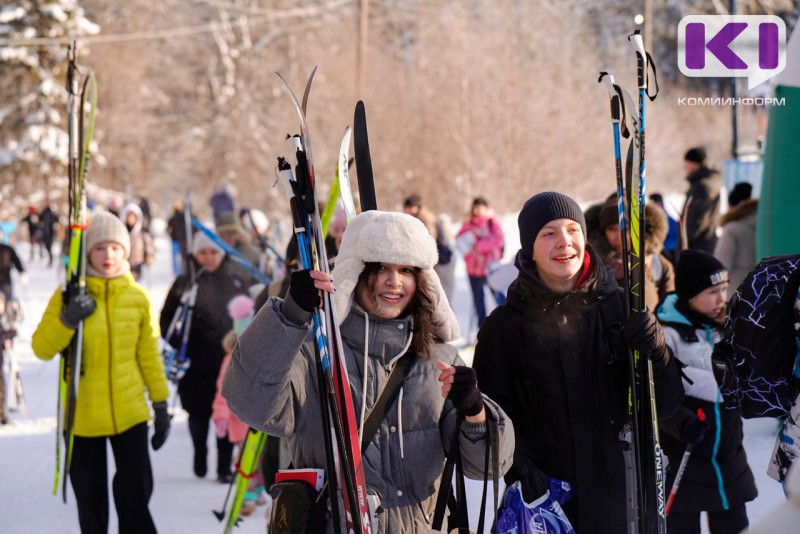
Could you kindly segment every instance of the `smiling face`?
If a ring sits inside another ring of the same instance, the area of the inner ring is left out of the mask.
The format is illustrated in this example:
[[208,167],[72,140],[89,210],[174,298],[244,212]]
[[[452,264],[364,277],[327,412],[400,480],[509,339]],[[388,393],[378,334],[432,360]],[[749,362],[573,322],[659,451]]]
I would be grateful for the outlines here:
[[357,287],[356,299],[358,303],[367,313],[383,319],[395,319],[406,313],[415,296],[417,284],[416,279],[415,267],[383,263],[373,272],[360,280]]
[[112,241],[103,241],[93,246],[89,253],[89,261],[93,268],[99,272],[101,276],[111,278],[120,275],[123,269],[126,258],[125,248],[119,243]]
[[693,297],[688,302],[689,306],[695,311],[719,322],[724,316],[726,310],[727,292],[729,284],[726,282],[724,283],[709,287]]
[[540,230],[535,239],[533,249],[533,259],[536,264],[540,278],[545,285],[553,291],[564,292],[571,291],[574,287],[583,265],[585,249],[585,239],[580,224],[570,219],[562,218],[550,221]]

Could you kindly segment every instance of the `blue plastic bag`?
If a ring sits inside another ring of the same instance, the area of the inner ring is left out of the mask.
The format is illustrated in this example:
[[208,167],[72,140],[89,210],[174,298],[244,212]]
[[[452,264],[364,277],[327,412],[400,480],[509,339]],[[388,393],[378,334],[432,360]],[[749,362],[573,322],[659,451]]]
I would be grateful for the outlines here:
[[525,534],[529,533],[544,534],[576,534],[574,530],[560,505],[567,501],[574,495],[574,491],[568,483],[557,479],[549,478],[549,491],[532,503],[525,503],[518,480],[506,489],[504,499],[497,516],[497,534]]

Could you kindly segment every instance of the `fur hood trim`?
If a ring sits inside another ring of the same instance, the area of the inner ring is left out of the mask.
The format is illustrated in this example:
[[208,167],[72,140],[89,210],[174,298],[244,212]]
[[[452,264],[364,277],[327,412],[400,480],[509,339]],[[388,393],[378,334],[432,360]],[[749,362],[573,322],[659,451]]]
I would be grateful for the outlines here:
[[660,253],[663,249],[663,245],[669,230],[667,218],[665,212],[659,207],[649,202],[645,204],[645,250],[646,254],[655,254]]
[[456,317],[448,302],[438,276],[433,268],[439,259],[435,241],[422,222],[410,215],[394,212],[367,211],[360,214],[350,221],[344,233],[332,274],[338,291],[333,296],[339,323],[343,322],[350,311],[354,298],[354,289],[367,262],[378,262],[399,265],[410,265],[421,269],[421,275],[435,291],[438,297],[432,319],[437,325],[436,333],[444,342],[459,338],[460,332]]
[[743,219],[757,212],[758,203],[758,199],[748,199],[729,209],[720,219],[719,226],[722,226],[729,222]]

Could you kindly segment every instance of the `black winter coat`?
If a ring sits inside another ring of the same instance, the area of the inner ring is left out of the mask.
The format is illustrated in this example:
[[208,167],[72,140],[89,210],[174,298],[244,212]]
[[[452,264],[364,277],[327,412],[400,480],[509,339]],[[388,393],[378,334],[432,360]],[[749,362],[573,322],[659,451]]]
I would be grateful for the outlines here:
[[[704,411],[709,427],[702,440],[694,445],[672,508],[676,512],[721,511],[727,507],[735,507],[756,499],[757,491],[743,444],[743,426],[739,410],[722,404],[711,366],[711,339],[721,336],[721,331],[715,327],[705,330],[707,322],[694,320],[690,314],[670,306],[673,301],[670,297],[659,311],[659,318],[664,326],[667,340],[675,356],[686,365],[683,386],[685,390],[684,408],[661,427],[661,445],[668,458],[667,483],[671,489],[687,444],[681,439],[684,422],[700,408]],[[668,321],[678,318],[680,322]]]
[[[531,469],[538,468],[548,476],[570,482],[577,494],[562,507],[578,533],[605,532],[617,534],[626,531],[626,503],[625,468],[619,437],[628,409],[625,350],[618,335],[624,319],[622,292],[610,272],[592,251],[594,271],[580,288],[568,293],[555,293],[542,285],[533,269],[524,269],[509,289],[507,304],[497,307],[480,329],[473,365],[476,370],[481,391],[498,403],[514,422],[516,440],[514,465],[506,476],[507,484],[524,477]],[[665,367],[654,373],[659,417],[669,417],[682,403],[683,393],[677,368],[671,359]]]
[[690,184],[687,196],[692,198],[685,221],[687,232],[688,248],[703,250],[713,255],[717,239],[716,232],[720,206],[720,199],[721,179],[718,172],[703,166],[696,172],[686,177]]
[[[213,401],[216,391],[216,383],[225,352],[221,344],[223,338],[233,327],[233,323],[226,307],[232,298],[241,294],[247,294],[245,284],[231,272],[227,257],[214,273],[202,272],[198,278],[198,291],[193,313],[187,348],[187,354],[191,362],[189,369],[179,383],[178,390],[183,408],[191,413],[208,410],[210,416]],[[181,295],[189,287],[189,279],[185,274],[177,277],[169,292],[160,315],[161,335],[165,335],[171,321],[180,304]],[[180,340],[175,335],[169,342],[176,347],[180,347]]]

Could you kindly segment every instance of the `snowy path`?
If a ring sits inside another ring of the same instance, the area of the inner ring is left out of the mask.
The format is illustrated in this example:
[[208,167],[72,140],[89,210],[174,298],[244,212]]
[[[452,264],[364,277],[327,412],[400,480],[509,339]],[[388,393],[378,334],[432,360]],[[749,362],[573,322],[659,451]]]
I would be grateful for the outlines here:
[[[30,348],[30,339],[48,300],[57,286],[60,269],[49,269],[40,263],[25,262],[30,274],[29,288],[20,290],[26,318],[15,344],[24,382],[27,404],[27,417],[11,414],[15,424],[0,428],[0,506],[3,532],[10,534],[79,533],[74,497],[70,492],[67,505],[51,493],[53,484],[55,415],[58,361],[42,362],[34,357]],[[212,533],[223,531],[211,511],[221,507],[227,488],[211,478],[199,481],[191,472],[192,449],[184,414],[177,414],[169,439],[160,451],[151,453],[155,478],[155,489],[150,508],[161,533]],[[766,465],[774,443],[775,423],[771,420],[745,421],[745,447],[759,487],[759,499],[747,506],[752,523],[784,500],[780,486],[765,475]],[[158,262],[145,284],[151,291],[155,312],[159,311],[172,279],[169,269],[167,241],[158,239]],[[452,300],[462,326],[470,320],[471,300],[462,263],[457,270],[456,294]],[[241,534],[266,532],[263,508],[259,508],[236,529]],[[476,522],[480,485],[468,482],[473,526]],[[28,257],[27,244],[17,247],[24,262]],[[117,531],[116,517],[112,508],[110,532]],[[513,230],[514,219],[507,219],[503,224]],[[214,459],[211,451],[208,464],[213,465]]]

